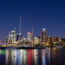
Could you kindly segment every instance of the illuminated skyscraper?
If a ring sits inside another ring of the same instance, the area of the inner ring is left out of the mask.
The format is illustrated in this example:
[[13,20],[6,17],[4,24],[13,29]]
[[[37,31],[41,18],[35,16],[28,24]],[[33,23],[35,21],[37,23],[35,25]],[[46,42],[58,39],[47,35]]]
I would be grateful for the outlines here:
[[12,43],[15,43],[16,39],[16,35],[14,30],[10,32],[9,35],[9,41],[12,41]]
[[32,42],[32,35],[29,31],[27,34],[27,40],[30,42]]
[[42,42],[46,42],[47,40],[46,30],[45,27],[42,31],[42,35],[41,36]]

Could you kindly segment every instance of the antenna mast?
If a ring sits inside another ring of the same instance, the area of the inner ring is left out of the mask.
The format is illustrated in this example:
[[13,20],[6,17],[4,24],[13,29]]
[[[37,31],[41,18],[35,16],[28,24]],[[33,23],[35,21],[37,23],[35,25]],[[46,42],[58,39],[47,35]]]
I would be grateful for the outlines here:
[[22,34],[21,33],[21,17],[20,15],[19,26],[19,34],[18,39],[19,37],[18,42],[21,43]]
[[34,45],[34,34],[33,25],[32,28],[32,42]]
[[20,17],[19,28],[19,35],[21,35],[21,15]]

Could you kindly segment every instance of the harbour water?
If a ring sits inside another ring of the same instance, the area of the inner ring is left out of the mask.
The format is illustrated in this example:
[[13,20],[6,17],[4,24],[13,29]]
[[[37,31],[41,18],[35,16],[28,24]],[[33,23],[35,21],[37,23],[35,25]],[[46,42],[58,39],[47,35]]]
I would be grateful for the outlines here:
[[0,65],[65,65],[65,49],[63,48],[47,48],[45,49],[27,49],[29,50],[21,49],[5,49],[7,50],[0,49]]

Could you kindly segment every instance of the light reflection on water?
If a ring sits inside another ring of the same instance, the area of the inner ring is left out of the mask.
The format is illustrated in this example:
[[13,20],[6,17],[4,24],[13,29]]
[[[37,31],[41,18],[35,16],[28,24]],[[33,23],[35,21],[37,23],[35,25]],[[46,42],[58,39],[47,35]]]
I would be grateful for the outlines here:
[[34,55],[35,65],[38,65],[38,50],[36,48],[34,51]]
[[20,49],[16,50],[18,49],[12,50],[1,50],[0,48],[0,65],[65,65],[64,63],[65,63],[63,60],[64,59],[65,61],[65,49],[61,48],[63,49],[59,49],[53,48],[51,49],[49,48],[45,49],[41,49],[40,50],[38,49],[27,50],[23,49],[18,50]]
[[46,65],[46,61],[45,50],[43,50],[42,59],[42,60],[43,63],[41,64]]

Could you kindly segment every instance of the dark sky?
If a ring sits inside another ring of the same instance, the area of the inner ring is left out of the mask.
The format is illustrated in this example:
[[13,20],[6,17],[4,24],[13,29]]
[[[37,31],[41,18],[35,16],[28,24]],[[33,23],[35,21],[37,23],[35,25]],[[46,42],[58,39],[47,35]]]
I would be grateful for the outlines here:
[[39,35],[41,34],[41,30],[44,28],[46,28],[48,36],[58,36],[65,37],[65,1],[63,0],[0,0],[0,39],[4,39],[6,35],[7,36],[9,32],[9,31],[14,29],[15,27],[17,30],[17,34],[18,32],[19,20],[19,16],[22,16],[22,34],[25,35],[26,35],[29,30],[31,33],[32,29],[32,25],[34,28],[34,35]]

